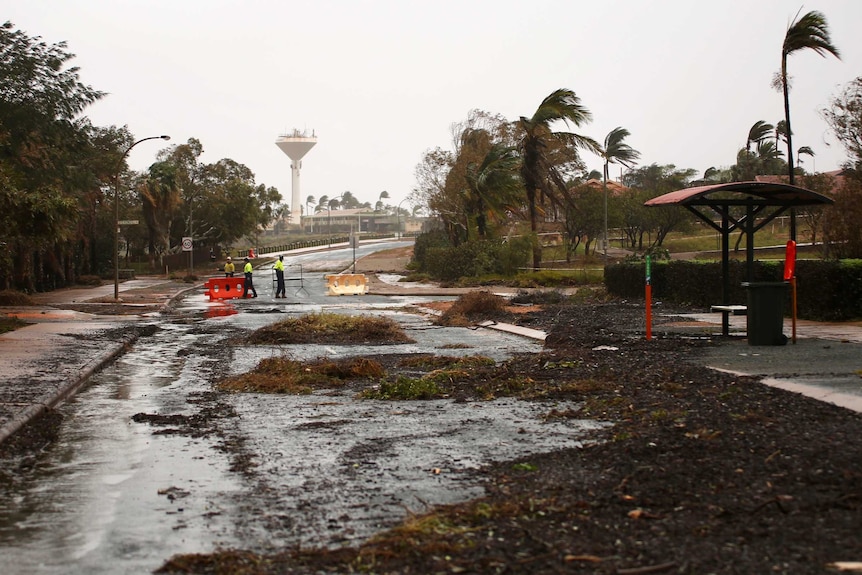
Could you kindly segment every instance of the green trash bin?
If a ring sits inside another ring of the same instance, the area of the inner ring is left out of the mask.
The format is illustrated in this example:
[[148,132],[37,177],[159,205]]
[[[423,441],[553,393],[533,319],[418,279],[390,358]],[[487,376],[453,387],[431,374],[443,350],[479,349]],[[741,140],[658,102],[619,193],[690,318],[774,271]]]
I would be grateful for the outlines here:
[[741,285],[747,289],[747,332],[748,344],[754,346],[785,345],[788,339],[783,332],[785,297],[788,286],[787,282],[748,282]]

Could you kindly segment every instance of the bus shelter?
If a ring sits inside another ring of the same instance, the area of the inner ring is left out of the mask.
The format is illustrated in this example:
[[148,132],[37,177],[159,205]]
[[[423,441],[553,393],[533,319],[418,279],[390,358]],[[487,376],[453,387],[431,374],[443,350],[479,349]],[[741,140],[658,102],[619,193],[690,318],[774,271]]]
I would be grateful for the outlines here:
[[[739,229],[746,236],[746,278],[750,284],[754,279],[754,234],[776,218],[789,211],[794,212],[797,207],[833,204],[833,199],[816,192],[788,184],[751,181],[720,184],[682,189],[653,198],[644,203],[647,207],[680,206],[684,207],[709,226],[719,232],[721,241],[722,305],[728,306],[730,290],[729,255],[730,235]],[[724,312],[722,323],[722,334],[729,335],[729,316]]]

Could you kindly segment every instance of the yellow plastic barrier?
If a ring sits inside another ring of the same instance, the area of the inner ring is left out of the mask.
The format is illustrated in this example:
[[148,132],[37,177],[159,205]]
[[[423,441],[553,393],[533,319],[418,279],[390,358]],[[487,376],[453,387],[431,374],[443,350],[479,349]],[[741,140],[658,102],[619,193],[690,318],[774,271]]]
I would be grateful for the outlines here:
[[329,295],[364,295],[368,292],[367,277],[363,274],[339,274],[326,276],[328,291]]

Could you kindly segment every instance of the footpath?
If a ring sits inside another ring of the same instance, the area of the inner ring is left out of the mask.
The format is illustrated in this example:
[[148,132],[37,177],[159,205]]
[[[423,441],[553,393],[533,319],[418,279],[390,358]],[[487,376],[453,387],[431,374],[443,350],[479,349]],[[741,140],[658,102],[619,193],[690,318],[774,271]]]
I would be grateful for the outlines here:
[[[149,319],[173,299],[195,286],[158,278],[148,278],[120,283],[120,299],[126,302],[123,306],[98,302],[113,298],[114,284],[99,287],[58,290],[34,296],[37,306],[0,308],[0,313],[8,317],[17,317],[30,325],[0,335],[0,357],[4,363],[0,374],[0,444],[46,410],[55,407],[76,393],[94,372],[113,360],[138,338],[135,326]],[[90,308],[108,306],[123,313],[115,315],[104,315],[105,309],[98,310],[99,314],[57,308],[58,305]]]
[[[55,407],[73,395],[93,373],[109,363],[136,339],[142,324],[153,323],[154,315],[184,293],[201,287],[159,278],[145,278],[120,283],[122,306],[112,303],[113,284],[99,287],[61,290],[36,296],[37,306],[0,309],[2,315],[18,317],[32,325],[0,335],[0,356],[4,365],[0,379],[0,444],[45,411]],[[797,326],[797,343],[784,346],[748,346],[744,337],[745,317],[732,317],[730,341],[707,348],[698,362],[706,367],[762,377],[765,383],[862,412],[862,323],[827,323],[800,321]],[[402,262],[370,259],[357,261],[357,272],[368,274],[370,287],[380,295],[457,295],[464,290],[447,290],[430,286],[404,287],[381,281],[377,276],[396,272]],[[686,314],[685,319],[696,326],[696,333],[719,333],[721,313]],[[56,308],[90,309],[94,306],[109,306],[96,313]],[[540,337],[545,334],[521,333],[526,336]],[[784,333],[791,334],[789,322]]]

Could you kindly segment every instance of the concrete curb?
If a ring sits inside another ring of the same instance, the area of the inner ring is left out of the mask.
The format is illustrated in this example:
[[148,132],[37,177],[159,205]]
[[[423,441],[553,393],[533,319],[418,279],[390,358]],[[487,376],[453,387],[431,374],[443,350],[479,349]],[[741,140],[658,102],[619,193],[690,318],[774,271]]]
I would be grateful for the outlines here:
[[162,303],[157,310],[160,312],[166,312],[171,310],[176,299],[178,299],[188,293],[197,290],[202,290],[206,288],[203,283],[192,285],[173,294]]
[[47,410],[55,407],[65,401],[83,387],[92,375],[114,360],[139,338],[137,334],[130,334],[121,341],[113,344],[106,348],[105,352],[82,367],[76,379],[63,386],[21,411],[0,427],[0,444]]
[[[105,347],[103,352],[81,367],[76,377],[63,386],[48,394],[16,414],[0,427],[0,444],[23,428],[46,411],[56,407],[75,395],[87,382],[91,376],[102,369],[126,351],[128,347],[135,343],[139,337],[137,333],[132,333],[124,337],[121,341],[109,344]],[[192,285],[184,289],[178,291],[165,300],[158,308],[158,312],[167,312],[172,308],[174,300],[194,290],[202,289],[202,285]]]

